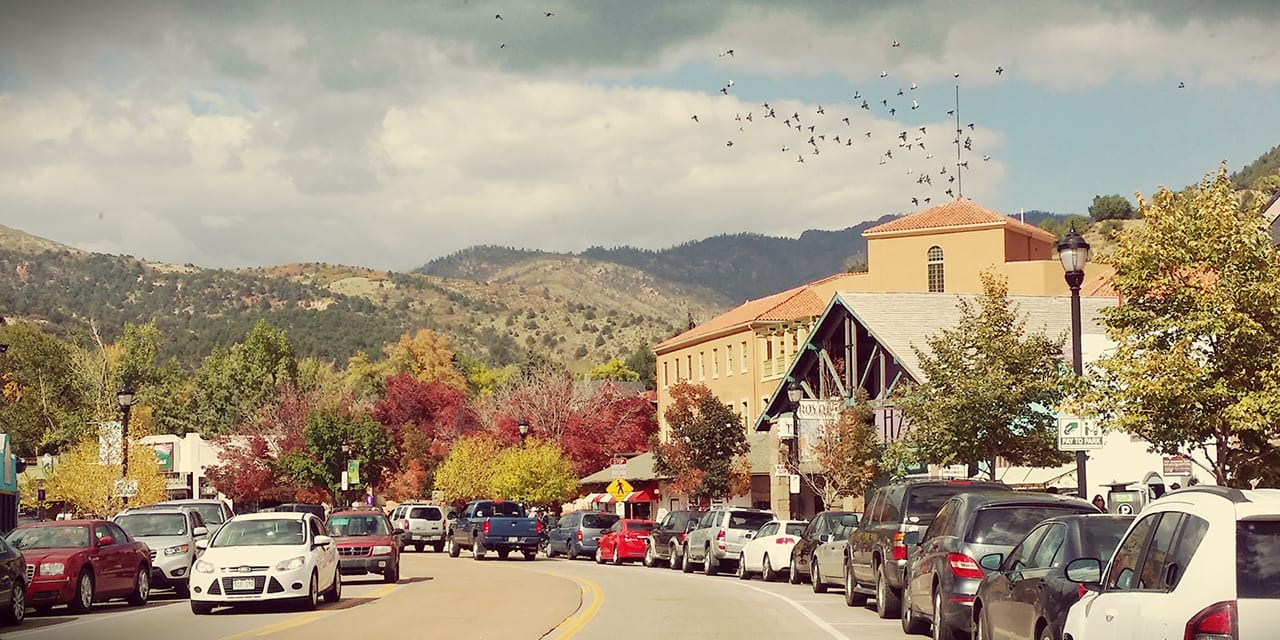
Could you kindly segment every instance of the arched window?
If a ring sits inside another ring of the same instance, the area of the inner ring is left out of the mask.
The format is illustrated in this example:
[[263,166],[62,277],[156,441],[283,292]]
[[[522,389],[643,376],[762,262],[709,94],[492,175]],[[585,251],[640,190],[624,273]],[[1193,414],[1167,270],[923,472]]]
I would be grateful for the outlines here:
[[928,291],[932,293],[944,292],[944,274],[943,251],[939,246],[933,246],[928,250],[927,257],[927,271]]

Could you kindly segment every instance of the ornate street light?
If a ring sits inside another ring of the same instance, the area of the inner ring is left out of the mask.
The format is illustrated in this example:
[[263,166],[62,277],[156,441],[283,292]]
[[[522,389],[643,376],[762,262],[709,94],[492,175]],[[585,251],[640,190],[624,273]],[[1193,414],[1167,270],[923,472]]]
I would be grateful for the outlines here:
[[[1083,372],[1081,334],[1081,316],[1080,289],[1083,282],[1085,265],[1089,259],[1090,244],[1075,230],[1073,226],[1057,247],[1066,281],[1071,291],[1072,366],[1075,374],[1079,377]],[[1087,455],[1085,451],[1076,451],[1076,466],[1078,495],[1085,500],[1088,496],[1088,486],[1086,478],[1086,465]]]
[[[787,397],[789,401],[792,415],[791,437],[788,446],[788,460],[790,469],[795,473],[799,473],[799,446],[798,442],[799,430],[799,423],[798,412],[803,393],[803,389],[797,380],[791,380],[786,387]],[[797,518],[797,506],[798,494],[791,489],[791,478],[788,477],[789,515],[793,520]]]
[[[129,421],[131,409],[136,400],[136,394],[132,387],[126,382],[117,393],[118,405],[122,412],[121,440],[122,448],[121,479],[127,481],[129,448]],[[127,506],[128,502],[128,496],[122,496],[122,503]]]
[[530,427],[526,418],[521,418],[518,425],[518,430],[521,440],[522,448],[525,444]]

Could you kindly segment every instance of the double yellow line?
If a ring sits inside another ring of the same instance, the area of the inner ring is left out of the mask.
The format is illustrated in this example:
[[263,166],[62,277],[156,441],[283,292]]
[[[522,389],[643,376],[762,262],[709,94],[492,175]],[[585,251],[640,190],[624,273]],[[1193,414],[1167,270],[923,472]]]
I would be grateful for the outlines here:
[[542,573],[570,580],[579,585],[584,597],[584,602],[589,598],[590,602],[573,615],[568,617],[543,637],[554,640],[568,640],[573,637],[595,617],[602,605],[604,599],[602,590],[597,584],[590,580],[571,575],[548,571],[539,571]]

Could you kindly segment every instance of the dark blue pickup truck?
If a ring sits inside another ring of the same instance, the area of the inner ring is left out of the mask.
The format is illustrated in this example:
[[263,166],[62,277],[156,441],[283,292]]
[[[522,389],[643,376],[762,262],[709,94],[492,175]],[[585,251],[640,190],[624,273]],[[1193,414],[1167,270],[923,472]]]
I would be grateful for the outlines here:
[[487,551],[495,551],[500,559],[507,559],[512,550],[521,552],[526,560],[533,560],[540,545],[543,525],[539,519],[528,517],[522,504],[497,500],[477,500],[471,502],[449,522],[446,540],[450,557],[458,557],[462,549],[470,549],[475,560],[484,560]]

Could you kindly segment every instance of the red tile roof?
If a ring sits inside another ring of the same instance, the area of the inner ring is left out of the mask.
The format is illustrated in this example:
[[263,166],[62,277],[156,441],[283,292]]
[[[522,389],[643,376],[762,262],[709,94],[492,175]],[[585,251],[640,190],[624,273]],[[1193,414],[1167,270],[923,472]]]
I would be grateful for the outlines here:
[[1027,235],[1044,239],[1052,242],[1057,239],[1052,233],[1016,219],[985,208],[965,198],[956,198],[950,202],[897,218],[863,231],[864,237],[882,234],[932,229],[957,228],[998,224]]

